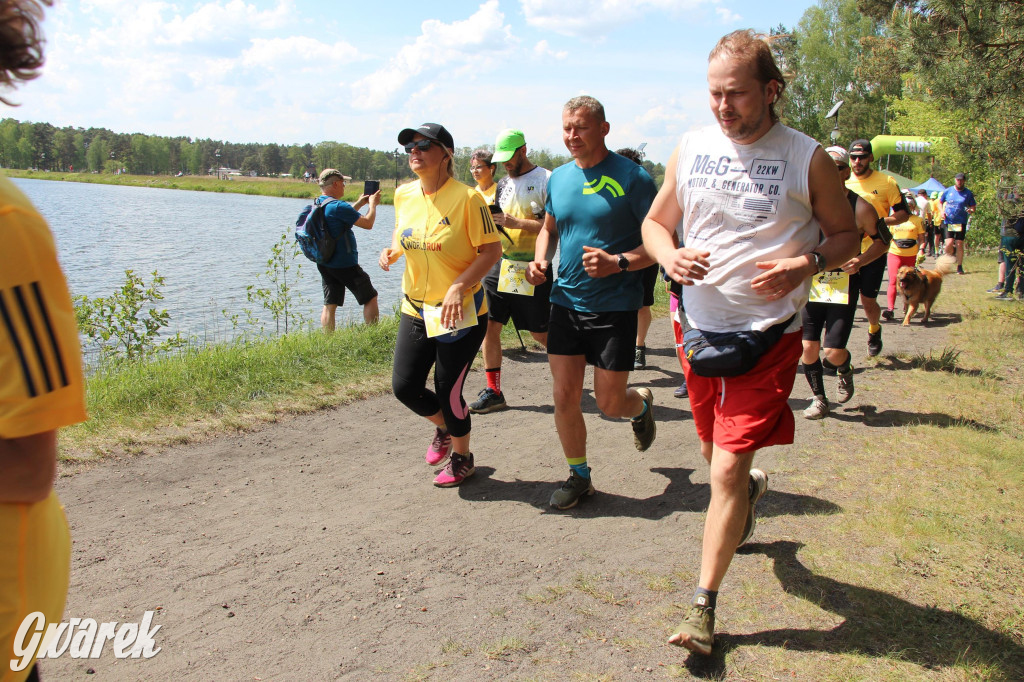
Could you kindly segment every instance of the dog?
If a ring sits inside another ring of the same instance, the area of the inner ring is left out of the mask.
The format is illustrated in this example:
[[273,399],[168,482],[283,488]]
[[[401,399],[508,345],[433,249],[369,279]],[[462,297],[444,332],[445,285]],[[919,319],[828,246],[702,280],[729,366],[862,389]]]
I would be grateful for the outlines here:
[[922,324],[927,323],[930,316],[931,309],[941,289],[943,276],[940,272],[931,270],[919,269],[909,266],[902,266],[897,273],[897,282],[898,290],[903,294],[905,302],[905,317],[902,323],[903,326],[909,326],[911,320],[916,313],[919,305],[923,304],[924,313]]

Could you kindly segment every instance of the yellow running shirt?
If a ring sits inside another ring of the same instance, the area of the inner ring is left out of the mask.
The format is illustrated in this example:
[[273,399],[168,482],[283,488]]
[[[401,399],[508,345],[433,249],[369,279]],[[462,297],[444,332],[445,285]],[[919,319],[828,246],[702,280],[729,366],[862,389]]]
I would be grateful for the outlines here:
[[[891,232],[893,238],[889,246],[889,253],[900,256],[916,256],[919,248],[918,241],[918,236],[926,233],[922,219],[916,215],[910,215],[908,221],[892,227]],[[913,246],[901,248],[897,243],[903,240],[913,240]]]
[[[0,438],[13,439],[50,431],[86,419],[85,396],[78,335],[72,303],[56,254],[54,240],[45,222],[28,200],[7,178],[0,177],[0,302]],[[10,670],[15,633],[28,613],[42,611],[48,622],[60,623],[67,594],[71,545],[66,520],[55,492],[45,500],[34,504],[0,503],[0,666],[0,680],[24,680],[32,665],[17,674]]]
[[[845,183],[846,187],[856,193],[870,203],[875,209],[880,219],[888,216],[892,207],[900,203],[903,199],[903,195],[896,181],[887,175],[878,171],[873,171],[868,177],[863,179],[853,175]],[[865,252],[871,246],[872,240],[870,236],[865,235],[862,239],[861,252]]]
[[486,204],[490,205],[495,203],[496,192],[497,188],[497,183],[492,183],[490,187],[486,190],[483,190],[477,185],[474,190],[482,196]]
[[[474,260],[479,246],[500,240],[489,210],[478,192],[450,178],[436,193],[426,196],[419,181],[405,184],[395,192],[396,234],[398,246],[407,258],[403,279],[403,313],[420,318],[418,307],[441,304],[451,285]],[[479,280],[466,290],[467,294],[476,293],[481,287]],[[487,312],[485,296],[477,315]]]

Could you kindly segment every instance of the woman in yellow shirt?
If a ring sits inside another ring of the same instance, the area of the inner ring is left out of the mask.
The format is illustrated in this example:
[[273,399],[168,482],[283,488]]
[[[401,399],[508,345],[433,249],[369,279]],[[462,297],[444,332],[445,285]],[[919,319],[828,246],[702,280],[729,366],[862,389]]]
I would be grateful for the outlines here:
[[496,193],[497,185],[493,178],[498,166],[491,161],[492,153],[486,149],[476,149],[470,157],[470,169],[473,177],[477,184],[475,189],[484,199],[485,203],[492,205],[496,203]]
[[[474,473],[474,457],[470,449],[470,414],[462,395],[465,378],[483,340],[487,323],[487,305],[481,280],[502,254],[498,233],[481,194],[454,179],[453,165],[454,143],[451,134],[440,124],[426,123],[415,129],[402,129],[397,138],[409,155],[409,166],[419,180],[400,187],[395,194],[396,225],[391,246],[382,250],[378,263],[386,272],[403,254],[406,258],[400,325],[396,343],[392,382],[394,395],[412,411],[426,418],[437,428],[425,458],[432,467],[451,459],[433,481],[439,487],[457,486]],[[425,387],[431,366],[434,370],[434,392]]]
[[892,238],[887,256],[888,262],[888,268],[887,309],[882,312],[882,318],[886,320],[894,320],[894,308],[896,297],[898,270],[904,265],[914,267],[919,250],[924,243],[925,236],[927,232],[920,217],[912,214],[907,221],[891,228]]

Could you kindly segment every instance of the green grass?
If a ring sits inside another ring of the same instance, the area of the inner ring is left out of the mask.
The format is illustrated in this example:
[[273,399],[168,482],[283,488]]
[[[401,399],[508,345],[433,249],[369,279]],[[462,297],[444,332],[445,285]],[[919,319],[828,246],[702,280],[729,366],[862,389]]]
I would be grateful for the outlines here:
[[[1024,436],[1024,328],[1017,315],[1022,304],[994,302],[984,291],[994,280],[994,257],[969,259],[966,270],[979,276],[952,279],[942,291],[942,311],[960,313],[963,321],[950,327],[945,346],[910,358],[887,376],[885,389],[872,396],[880,408],[922,416],[921,422],[878,430],[871,439],[850,442],[839,425],[833,445],[827,443],[814,454],[828,480],[826,497],[843,501],[840,515],[805,518],[799,544],[774,543],[772,567],[787,593],[777,617],[809,630],[790,644],[796,648],[813,645],[817,654],[803,658],[773,651],[774,662],[804,679],[947,679],[1024,680],[1024,582],[1020,579],[1024,556],[1024,476],[1021,441]],[[753,602],[733,618],[764,622]],[[842,640],[830,641],[827,632],[841,621]],[[779,464],[784,468],[795,466],[795,455],[784,455]],[[743,663],[726,659],[731,671]],[[816,625],[823,615],[830,626]]]
[[527,643],[521,638],[513,636],[503,636],[498,641],[484,645],[480,648],[480,652],[487,658],[493,660],[499,659],[520,652],[525,652],[529,650]]
[[177,354],[142,363],[117,363],[100,367],[87,381],[89,421],[61,431],[65,457],[81,457],[121,448],[133,451],[149,445],[190,440],[203,433],[242,427],[286,413],[297,413],[328,407],[386,389],[390,375],[398,320],[389,316],[374,326],[355,325],[341,328],[329,336],[318,331],[299,332],[285,336],[184,349]]
[[[99,184],[142,187],[269,196],[288,198],[313,198],[320,194],[318,186],[314,183],[305,183],[295,178],[274,178],[242,176],[227,180],[210,176],[192,175],[177,177],[166,175],[123,175],[20,170],[16,169],[4,169],[6,177]],[[381,203],[393,205],[394,181],[381,180]],[[344,199],[351,202],[358,199],[363,186],[361,182],[353,181],[347,189]]]

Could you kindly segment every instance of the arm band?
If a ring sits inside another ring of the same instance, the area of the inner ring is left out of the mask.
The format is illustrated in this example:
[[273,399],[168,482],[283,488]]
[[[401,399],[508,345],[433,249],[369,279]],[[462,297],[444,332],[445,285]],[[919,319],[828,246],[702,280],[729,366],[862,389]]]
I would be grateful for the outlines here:
[[892,235],[887,224],[885,222],[884,218],[879,218],[876,224],[876,228],[877,234],[870,237],[874,240],[880,240],[887,246],[892,240]]

